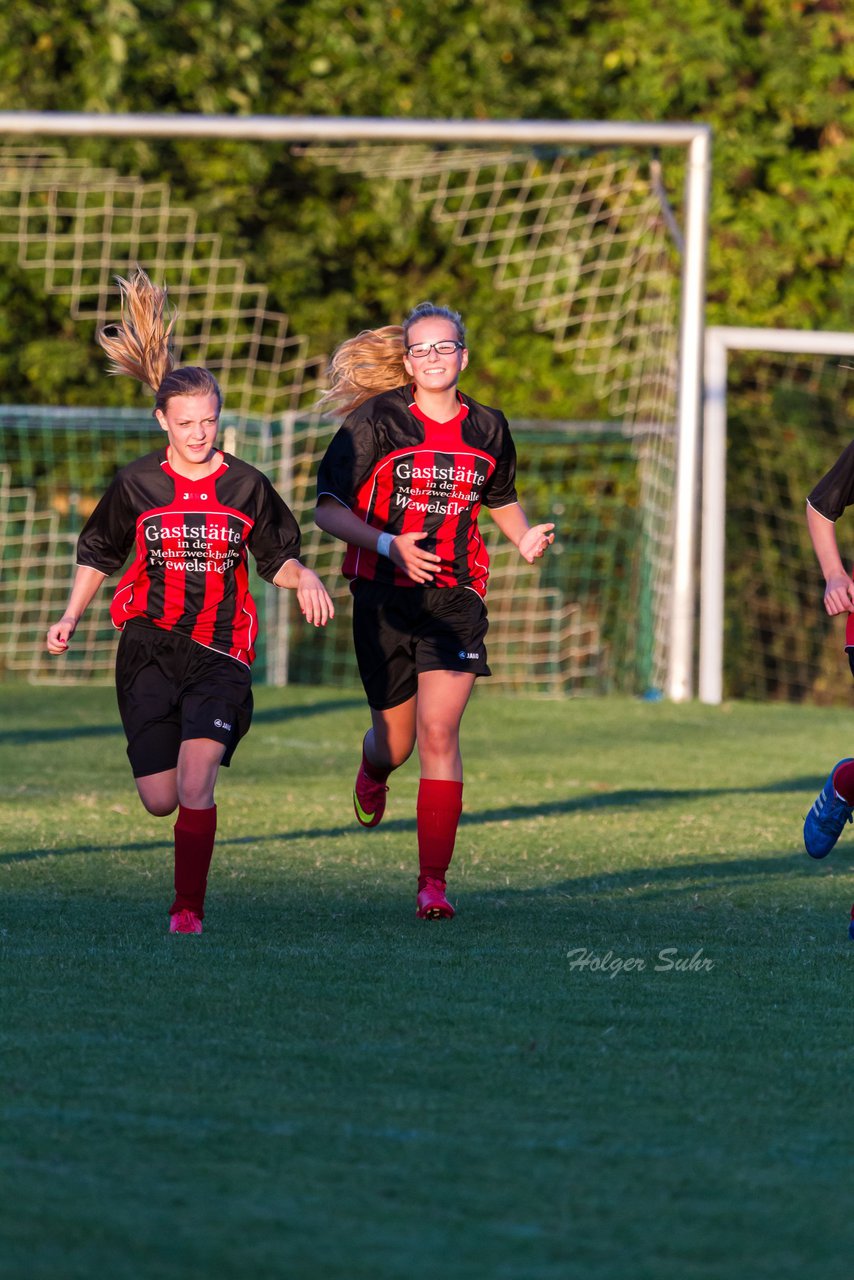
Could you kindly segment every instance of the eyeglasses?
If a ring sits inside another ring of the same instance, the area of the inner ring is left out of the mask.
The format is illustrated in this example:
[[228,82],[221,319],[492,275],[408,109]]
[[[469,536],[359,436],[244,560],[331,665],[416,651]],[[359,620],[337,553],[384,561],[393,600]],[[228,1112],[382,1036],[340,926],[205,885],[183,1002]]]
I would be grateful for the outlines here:
[[420,343],[409,346],[405,351],[410,358],[419,359],[426,357],[432,349],[439,355],[450,355],[459,350],[464,349],[464,345],[461,341],[444,340],[434,343]]

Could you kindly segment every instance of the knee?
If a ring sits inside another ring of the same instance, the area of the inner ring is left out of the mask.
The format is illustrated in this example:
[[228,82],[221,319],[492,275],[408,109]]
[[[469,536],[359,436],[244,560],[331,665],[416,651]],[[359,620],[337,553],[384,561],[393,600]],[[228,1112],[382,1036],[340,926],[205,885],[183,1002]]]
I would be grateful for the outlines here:
[[178,796],[173,786],[152,784],[151,778],[137,779],[137,789],[139,798],[145,810],[154,817],[167,817],[177,809],[178,803]]
[[376,765],[382,768],[397,769],[407,761],[412,753],[415,744],[414,736],[395,734],[380,734],[375,729],[370,750],[370,754]]
[[376,749],[375,754],[379,757],[376,761],[377,767],[395,770],[402,766],[409,759],[415,743],[404,743],[402,744],[386,744],[382,750]]
[[196,810],[210,809],[215,803],[214,791],[210,788],[186,787],[179,792],[179,804],[186,808]]
[[211,808],[215,802],[214,798],[217,769],[183,769],[179,766],[176,782],[177,786],[177,801],[180,805],[190,809],[201,810]]
[[171,803],[165,800],[147,799],[141,796],[140,798],[146,811],[153,816],[160,817],[166,817],[174,813],[177,808],[177,803]]
[[418,738],[419,750],[431,756],[441,757],[455,754],[459,748],[459,734],[457,726],[450,726],[440,721],[426,721],[419,726]]

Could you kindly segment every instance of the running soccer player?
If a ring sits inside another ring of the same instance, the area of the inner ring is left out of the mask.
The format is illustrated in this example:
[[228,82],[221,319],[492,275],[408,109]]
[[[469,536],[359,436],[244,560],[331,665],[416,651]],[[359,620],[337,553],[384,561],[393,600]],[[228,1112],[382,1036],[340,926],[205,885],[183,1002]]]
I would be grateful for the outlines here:
[[239,741],[249,729],[253,706],[250,669],[255,654],[258,614],[249,590],[248,552],[265,580],[294,591],[307,622],[322,627],[334,616],[333,604],[317,575],[299,562],[300,532],[293,515],[265,475],[215,446],[223,396],[214,376],[203,367],[174,367],[170,340],[176,316],[169,317],[166,290],[155,286],[139,268],[129,281],[119,278],[122,321],[100,331],[97,338],[111,360],[111,372],[132,375],[155,393],[154,415],[166,436],[166,446],[131,463],[117,473],[78,537],[77,568],[64,616],[47,631],[47,652],[64,654],[84,612],[105,580],[132,558],[115,591],[111,606],[113,624],[122,631],[116,659],[117,701],[128,745],[127,752],[141,802],[152,815],[167,816],[178,810],[174,830],[174,899],[170,909],[170,932],[200,935],[217,818],[214,793],[219,767],[228,767]]
[[553,524],[529,525],[515,490],[515,449],[504,415],[459,392],[458,381],[470,358],[459,313],[427,302],[417,305],[401,325],[362,332],[336,349],[330,367],[331,386],[320,402],[347,415],[318,468],[316,524],[348,545],[342,571],[351,581],[355,651],[371,714],[353,795],[356,818],[365,827],[377,826],[384,814],[389,775],[406,761],[417,743],[421,772],[417,803],[418,876],[417,916],[426,919],[452,918],[454,910],[446,896],[446,879],[462,809],[463,775],[459,725],[477,677],[490,675],[486,652],[488,555],[477,522],[482,504],[527,562],[534,563],[554,540]]
[[[854,503],[854,442],[846,448],[831,468],[812,490],[807,501],[807,525],[815,552],[825,580],[824,607],[830,616],[848,613],[845,645],[851,669],[854,675],[854,581],[843,563],[836,538],[835,523],[847,508]],[[806,850],[814,858],[824,858],[833,849],[845,826],[854,816],[854,758],[844,758],[835,764],[824,786],[806,816],[803,833]],[[852,907],[848,936],[854,939],[854,907]]]

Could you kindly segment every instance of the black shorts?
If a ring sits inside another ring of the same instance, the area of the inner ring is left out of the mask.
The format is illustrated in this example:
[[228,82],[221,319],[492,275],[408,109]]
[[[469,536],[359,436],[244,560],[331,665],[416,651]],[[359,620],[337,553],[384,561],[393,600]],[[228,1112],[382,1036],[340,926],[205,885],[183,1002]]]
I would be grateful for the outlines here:
[[221,764],[227,767],[238,744],[250,727],[253,705],[250,668],[224,654],[208,649],[185,636],[136,622],[129,622],[122,632],[116,658],[116,689],[120,714],[128,743],[127,752],[135,778],[176,768],[182,741],[204,737],[223,743],[226,749]]
[[489,625],[485,603],[475,592],[466,587],[440,588],[428,586],[401,587],[357,579],[350,585],[354,598],[353,625],[355,649],[360,675],[370,706],[378,710],[390,709],[408,700],[417,692],[418,674],[434,670],[463,671],[482,676],[490,676],[484,639]]

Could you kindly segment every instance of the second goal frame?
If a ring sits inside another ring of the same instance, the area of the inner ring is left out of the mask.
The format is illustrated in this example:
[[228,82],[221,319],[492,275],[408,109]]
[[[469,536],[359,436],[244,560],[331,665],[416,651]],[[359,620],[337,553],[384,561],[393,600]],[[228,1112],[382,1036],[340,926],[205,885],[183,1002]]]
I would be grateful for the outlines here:
[[719,704],[723,697],[723,672],[727,433],[727,386],[728,354],[731,350],[793,355],[854,356],[854,333],[710,325],[705,334],[705,384],[703,466],[699,668],[699,698],[704,703]]

